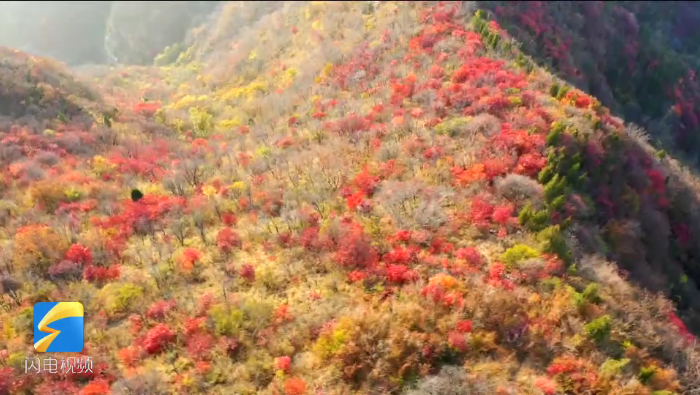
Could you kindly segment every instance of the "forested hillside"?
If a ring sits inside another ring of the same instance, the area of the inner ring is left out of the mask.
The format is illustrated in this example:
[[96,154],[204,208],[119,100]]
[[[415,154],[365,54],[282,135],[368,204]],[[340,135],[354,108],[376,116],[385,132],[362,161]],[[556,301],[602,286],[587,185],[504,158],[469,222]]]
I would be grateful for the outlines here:
[[[697,115],[693,31],[676,26],[678,14],[691,19],[699,6],[675,1],[653,19],[652,3],[426,2],[312,2],[222,2],[215,7],[202,3],[201,24],[175,40],[151,41],[163,51],[148,66],[151,47],[140,47],[118,66],[90,65],[70,70],[58,62],[3,48],[0,59],[0,394],[276,394],[691,395],[700,387],[700,351],[693,333],[700,328],[698,286],[700,279],[700,185],[693,169]],[[78,358],[93,358],[94,371],[80,374],[24,374],[26,358],[42,356],[33,349],[33,305],[41,301],[80,301],[86,310],[86,346]],[[635,57],[614,46],[625,28],[614,18],[624,18],[642,34]],[[645,59],[658,55],[660,36],[677,39],[651,75]],[[125,16],[131,30],[148,37],[150,29]],[[615,64],[626,61],[631,81],[621,82]]]

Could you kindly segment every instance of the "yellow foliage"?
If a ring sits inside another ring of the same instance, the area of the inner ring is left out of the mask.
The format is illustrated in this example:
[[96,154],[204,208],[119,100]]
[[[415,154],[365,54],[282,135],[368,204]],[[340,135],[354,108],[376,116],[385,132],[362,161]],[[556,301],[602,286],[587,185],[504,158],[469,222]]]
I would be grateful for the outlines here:
[[342,348],[351,337],[356,327],[351,319],[344,317],[338,323],[333,330],[320,336],[313,348],[314,352],[324,359],[327,359],[332,357],[342,349]]
[[230,187],[232,190],[239,191],[245,191],[247,188],[247,186],[245,182],[241,181],[237,181],[233,183],[232,183]]
[[219,123],[219,127],[224,130],[233,129],[239,126],[243,125],[243,120],[238,117],[235,117],[230,119],[224,120]]
[[31,201],[35,204],[41,204],[47,212],[52,212],[56,210],[60,203],[69,201],[70,200],[66,195],[66,188],[64,184],[58,181],[47,179],[35,183],[30,190],[29,193]]
[[255,49],[251,51],[248,57],[249,60],[253,60],[257,58],[258,54],[256,49]]
[[298,75],[298,70],[295,68],[288,68],[285,72],[283,79],[284,84],[285,83],[291,83],[296,75]]
[[323,30],[323,26],[321,22],[319,20],[315,20],[312,24],[312,27],[314,30],[321,31]]
[[100,155],[93,156],[92,163],[93,170],[96,174],[100,175],[106,172],[113,170],[116,166],[107,160],[107,159]]
[[365,17],[365,22],[364,24],[365,30],[369,31],[373,30],[376,26],[376,18],[370,15]]
[[211,197],[217,194],[217,189],[210,185],[207,185],[202,188],[202,193],[207,197]]
[[43,274],[50,265],[60,260],[64,253],[68,247],[68,241],[55,232],[52,228],[41,224],[32,224],[19,229],[14,236],[14,241],[13,262],[17,269],[24,271],[34,271]]
[[333,70],[333,66],[334,67],[332,63],[326,63],[322,70],[322,75],[326,77],[330,76]]
[[196,104],[198,100],[198,98],[193,95],[187,95],[183,97],[178,101],[171,106],[176,109],[180,109],[190,107]]
[[258,93],[262,93],[266,92],[269,88],[269,82],[260,80],[255,80],[248,85],[244,87],[240,87],[232,88],[222,93],[219,97],[223,100],[230,100],[242,98],[250,98],[254,96]]

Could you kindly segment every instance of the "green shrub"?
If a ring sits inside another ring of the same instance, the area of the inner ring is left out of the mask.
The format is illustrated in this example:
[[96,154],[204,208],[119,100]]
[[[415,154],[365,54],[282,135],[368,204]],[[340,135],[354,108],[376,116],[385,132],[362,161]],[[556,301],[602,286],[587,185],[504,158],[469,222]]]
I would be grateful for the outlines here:
[[570,265],[572,262],[572,257],[562,233],[560,225],[553,225],[542,230],[537,234],[536,238],[540,243],[540,250],[544,252],[557,255],[565,264]]
[[648,367],[642,367],[639,372],[638,377],[639,381],[644,384],[647,384],[651,378],[652,378],[656,371],[656,367],[652,366]]
[[18,313],[12,324],[16,331],[20,333],[24,333],[25,335],[30,336],[33,332],[33,326],[34,328],[33,319],[33,307],[26,307]]
[[598,294],[598,285],[595,283],[591,283],[586,287],[582,293],[575,292],[574,297],[574,302],[577,307],[581,307],[588,303],[598,304],[601,300]]
[[207,111],[196,107],[190,107],[189,112],[190,122],[192,123],[193,129],[195,136],[200,137],[205,137],[209,136],[212,132],[214,127],[213,117],[214,116]]
[[598,342],[602,342],[609,336],[611,328],[611,324],[612,318],[608,315],[604,315],[590,322],[584,326],[585,334],[590,338]]
[[167,46],[161,53],[157,55],[154,61],[154,66],[165,66],[174,63],[178,58],[183,51],[185,47],[179,42],[172,45]]
[[551,96],[556,98],[558,95],[559,90],[560,88],[558,84],[559,83],[554,83],[550,88],[550,94]]
[[515,267],[521,262],[528,259],[533,258],[539,257],[539,252],[533,248],[529,246],[522,244],[518,244],[506,250],[501,256],[501,260],[508,266],[511,267]]
[[465,130],[470,122],[469,118],[463,117],[459,117],[446,120],[435,126],[435,132],[439,135],[446,135],[452,137],[459,135],[464,130]]
[[535,210],[530,203],[527,203],[525,207],[520,211],[519,216],[519,223],[526,228],[531,231],[535,232],[540,231],[546,228],[550,225],[550,220],[551,216],[549,210]]
[[137,306],[144,292],[143,287],[133,284],[122,284],[112,283],[104,287],[101,292],[105,297],[105,306],[108,313],[112,314],[127,313]]
[[612,376],[620,375],[625,367],[630,363],[630,359],[626,358],[618,360],[609,358],[602,364],[599,370],[601,374],[609,377]]
[[212,322],[214,331],[217,336],[230,336],[239,332],[244,322],[244,314],[240,310],[231,308],[223,305],[218,305],[211,308],[209,315]]
[[545,198],[547,202],[552,202],[556,198],[565,194],[567,183],[566,177],[555,174],[550,181],[546,184],[544,188],[544,192]]
[[584,299],[589,302],[592,303],[600,303],[601,299],[599,295],[599,288],[597,283],[590,283],[584,290],[582,294]]

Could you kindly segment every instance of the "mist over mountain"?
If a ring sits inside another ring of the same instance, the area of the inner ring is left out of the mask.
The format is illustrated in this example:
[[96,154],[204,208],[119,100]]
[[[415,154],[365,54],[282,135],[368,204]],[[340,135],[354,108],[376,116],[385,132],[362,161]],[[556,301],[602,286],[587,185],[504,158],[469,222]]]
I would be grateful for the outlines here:
[[217,6],[215,1],[65,1],[52,2],[40,1],[32,2],[2,1],[0,5],[0,44],[39,55],[52,57],[73,65],[114,63],[133,64],[150,64],[156,55],[169,45],[183,41],[188,31],[201,22],[203,18]]

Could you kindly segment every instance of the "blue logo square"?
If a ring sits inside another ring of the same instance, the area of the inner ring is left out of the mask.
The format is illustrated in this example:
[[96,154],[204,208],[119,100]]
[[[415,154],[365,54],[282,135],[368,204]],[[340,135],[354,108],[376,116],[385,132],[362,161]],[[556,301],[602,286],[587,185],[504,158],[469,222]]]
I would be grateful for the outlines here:
[[34,305],[34,347],[37,352],[81,352],[84,347],[84,309],[82,304],[78,302],[39,302]]

